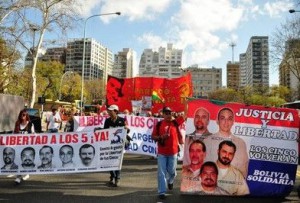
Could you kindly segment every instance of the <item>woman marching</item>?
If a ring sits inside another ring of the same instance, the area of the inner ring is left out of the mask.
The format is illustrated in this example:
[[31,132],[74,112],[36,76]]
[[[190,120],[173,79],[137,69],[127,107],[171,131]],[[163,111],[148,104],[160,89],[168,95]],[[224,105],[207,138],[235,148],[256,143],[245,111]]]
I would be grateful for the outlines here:
[[[18,118],[15,124],[14,133],[23,134],[28,134],[35,133],[34,126],[30,120],[29,115],[26,109],[24,109],[20,111]],[[18,185],[20,184],[22,180],[26,180],[29,179],[29,175],[27,174],[26,176],[22,177],[22,175],[17,175],[17,176],[15,180],[15,184]]]

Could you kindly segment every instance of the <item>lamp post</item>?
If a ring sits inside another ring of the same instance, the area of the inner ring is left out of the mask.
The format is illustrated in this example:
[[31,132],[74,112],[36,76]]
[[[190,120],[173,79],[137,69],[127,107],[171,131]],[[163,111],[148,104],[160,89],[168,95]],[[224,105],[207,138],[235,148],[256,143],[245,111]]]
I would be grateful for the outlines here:
[[82,65],[82,70],[81,87],[81,108],[80,110],[82,116],[83,114],[83,97],[84,85],[84,81],[85,65],[85,45],[86,31],[85,33],[86,29],[86,24],[89,19],[94,17],[106,15],[121,15],[121,12],[114,12],[116,13],[111,13],[97,14],[90,16],[89,17],[85,19],[84,24],[83,42],[83,48]]
[[32,66],[34,62],[33,63],[34,59],[35,54],[34,56],[35,52],[35,32],[38,31],[38,27],[37,26],[33,24],[29,24],[29,28],[33,33],[33,43],[32,47],[33,45],[32,50],[32,56],[31,54],[32,58]]
[[67,71],[62,75],[60,83],[59,96],[59,102],[61,99],[61,93],[62,83],[64,76],[68,74],[69,73],[73,74],[75,72],[71,71]]
[[290,9],[289,12],[290,13],[300,12],[299,10]]

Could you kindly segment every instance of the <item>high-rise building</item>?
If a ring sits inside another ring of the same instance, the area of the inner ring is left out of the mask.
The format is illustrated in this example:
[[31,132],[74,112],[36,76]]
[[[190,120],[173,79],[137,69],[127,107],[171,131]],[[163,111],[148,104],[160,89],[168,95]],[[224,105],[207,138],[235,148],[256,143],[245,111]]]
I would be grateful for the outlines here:
[[237,90],[239,89],[240,83],[240,67],[238,62],[233,62],[233,64],[230,60],[227,64],[227,87],[230,88]]
[[173,44],[171,43],[167,43],[167,48],[163,47],[159,47],[158,52],[151,50],[153,49],[145,49],[142,54],[139,65],[139,75],[142,76],[147,76],[152,77],[150,76],[160,77],[171,78],[180,77],[182,73],[182,53],[183,53],[182,49],[177,49],[173,48]]
[[121,51],[114,55],[114,65],[112,73],[113,76],[121,78],[130,78],[134,77],[134,69],[133,71],[134,65],[134,54],[132,49],[128,48],[123,48],[123,51]]
[[186,68],[183,72],[190,72],[192,77],[193,91],[193,97],[197,97],[198,98],[203,97],[207,97],[209,93],[216,90],[221,88],[222,86],[222,69],[213,67],[211,68],[199,68],[198,65],[194,65],[191,67]]
[[246,53],[240,55],[240,81],[241,87],[249,86],[253,87],[254,86],[269,86],[269,55],[268,36],[253,36],[250,40],[247,49]]
[[[107,75],[112,75],[113,59],[113,55],[111,51],[95,40],[90,38],[85,38],[85,48],[84,71],[84,79],[87,80],[99,79],[103,79],[106,85]],[[84,39],[83,38],[79,39],[73,39],[68,41],[67,46],[66,62],[65,71],[73,71],[78,73],[82,75],[83,51],[83,43]]]
[[300,62],[300,54],[299,50],[300,44],[300,39],[290,39],[292,40],[288,40],[285,44],[285,52],[282,60],[279,67],[279,83],[280,85],[288,87],[294,93],[296,93],[292,99],[296,99],[298,98],[299,90],[299,80],[300,74],[298,70],[299,70]]
[[46,53],[39,57],[40,62],[41,61],[57,61],[63,64],[66,64],[66,47],[55,47],[51,48],[47,48]]

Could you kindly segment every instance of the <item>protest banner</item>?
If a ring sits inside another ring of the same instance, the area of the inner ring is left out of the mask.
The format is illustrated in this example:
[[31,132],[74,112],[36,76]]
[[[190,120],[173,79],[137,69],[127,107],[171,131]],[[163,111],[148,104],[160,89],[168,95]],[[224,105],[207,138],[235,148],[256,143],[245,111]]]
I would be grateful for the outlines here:
[[[145,155],[156,157],[157,152],[156,147],[157,149],[157,144],[152,140],[151,135],[153,130],[153,126],[157,124],[162,118],[148,117],[140,116],[126,115],[120,115],[121,117],[125,117],[130,130],[129,135],[132,139],[129,147],[126,151],[126,153]],[[76,131],[93,131],[95,127],[103,127],[104,125],[105,117],[97,116],[74,116],[74,124]],[[185,124],[179,126],[179,128],[184,139],[185,137]],[[183,147],[182,145],[179,156],[179,160],[182,160],[183,154]]]
[[159,112],[164,106],[168,106],[177,112],[184,111],[184,98],[192,96],[192,85],[190,72],[184,76],[176,78],[169,79],[165,78],[147,77],[123,78],[119,78],[111,76],[108,76],[107,86],[106,93],[106,99],[108,106],[113,104],[118,105],[121,111],[127,109],[132,112],[132,108],[131,103],[132,100],[143,100],[143,97],[148,97],[153,98],[153,92],[155,92],[162,97],[161,100],[152,99],[152,105],[151,112]]
[[46,174],[69,173],[76,173],[102,171],[120,170],[122,165],[124,145],[124,139],[126,135],[126,130],[122,128],[115,128],[103,130],[84,132],[50,133],[44,134],[10,134],[0,135],[0,154],[2,158],[0,159],[1,175],[14,174]]
[[[262,196],[287,196],[291,191],[295,182],[298,160],[298,145],[297,140],[299,133],[299,119],[297,110],[278,108],[269,108],[260,106],[248,105],[233,103],[221,103],[204,100],[196,100],[188,102],[188,118],[186,124],[186,133],[185,150],[183,160],[181,187],[181,192],[186,194],[217,195],[239,195]],[[201,129],[206,128],[207,123],[207,130],[205,135],[198,133]]]

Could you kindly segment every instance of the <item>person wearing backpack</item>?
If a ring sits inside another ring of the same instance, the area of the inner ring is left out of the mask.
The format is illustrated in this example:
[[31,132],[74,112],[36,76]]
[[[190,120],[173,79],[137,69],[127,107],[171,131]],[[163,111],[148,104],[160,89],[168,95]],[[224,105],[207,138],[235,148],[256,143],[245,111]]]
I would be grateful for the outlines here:
[[162,111],[163,120],[157,123],[154,127],[152,134],[152,139],[157,142],[158,151],[157,155],[158,171],[157,177],[158,185],[158,196],[161,200],[166,198],[166,185],[168,185],[168,189],[171,190],[173,189],[173,185],[176,175],[177,159],[177,155],[179,151],[178,144],[183,144],[183,140],[182,136],[178,127],[179,126],[184,123],[185,119],[184,115],[179,116],[175,119],[172,115],[172,110],[168,107],[164,107]]

